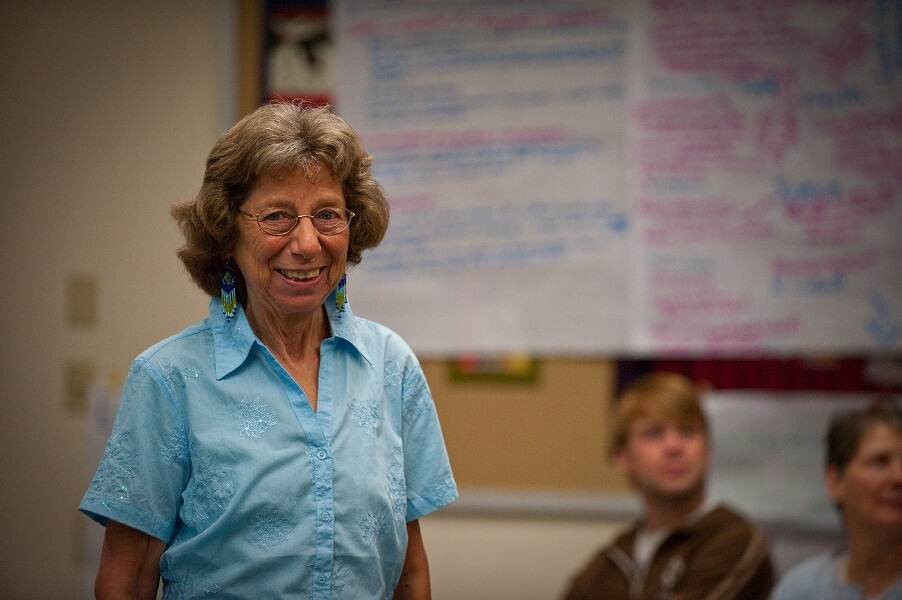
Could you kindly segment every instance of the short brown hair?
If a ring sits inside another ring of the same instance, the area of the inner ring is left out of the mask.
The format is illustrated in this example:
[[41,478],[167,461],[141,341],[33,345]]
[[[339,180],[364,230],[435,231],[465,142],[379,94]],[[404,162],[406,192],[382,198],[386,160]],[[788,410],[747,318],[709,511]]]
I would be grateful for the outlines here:
[[[232,253],[237,239],[236,221],[239,208],[248,197],[262,175],[280,176],[301,169],[313,180],[321,167],[326,168],[342,188],[348,209],[356,213],[351,225],[347,261],[352,264],[360,263],[362,250],[378,246],[387,230],[389,218],[388,204],[382,189],[371,173],[372,159],[355,130],[328,107],[310,107],[301,103],[283,102],[264,105],[243,118],[215,143],[208,157],[201,190],[193,200],[173,205],[171,213],[185,235],[185,245],[178,250],[178,254],[195,283],[210,295],[217,296],[226,258]],[[246,289],[243,279],[238,277],[237,292],[242,303],[246,300]]]
[[621,394],[614,408],[614,416],[609,448],[609,456],[614,456],[627,446],[631,424],[637,419],[648,417],[684,424],[699,425],[707,438],[709,429],[707,418],[702,408],[698,389],[689,379],[680,374],[665,372],[655,372],[641,376],[629,384]]
[[875,425],[886,425],[898,433],[902,433],[902,411],[890,401],[886,400],[877,402],[865,408],[846,411],[834,414],[831,418],[825,438],[826,446],[826,466],[834,468],[839,476],[843,475],[845,469],[855,456],[862,440]]

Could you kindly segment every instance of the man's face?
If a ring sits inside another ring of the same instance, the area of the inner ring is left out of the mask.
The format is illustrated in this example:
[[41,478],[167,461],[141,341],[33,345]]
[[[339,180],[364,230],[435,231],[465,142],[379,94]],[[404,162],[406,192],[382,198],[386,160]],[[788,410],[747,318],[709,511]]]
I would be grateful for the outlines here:
[[677,423],[657,418],[641,417],[633,421],[630,426],[625,447],[615,457],[616,465],[623,471],[640,494],[657,500],[674,501],[691,498],[703,492],[710,459],[706,433],[700,423]]

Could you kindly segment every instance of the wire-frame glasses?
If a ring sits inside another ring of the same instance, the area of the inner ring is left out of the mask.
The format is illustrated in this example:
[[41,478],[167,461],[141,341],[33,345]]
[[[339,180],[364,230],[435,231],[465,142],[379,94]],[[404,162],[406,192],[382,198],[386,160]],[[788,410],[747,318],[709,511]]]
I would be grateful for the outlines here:
[[302,218],[308,217],[317,231],[325,235],[336,235],[346,230],[355,214],[354,212],[344,208],[334,207],[319,208],[314,214],[296,215],[282,208],[269,208],[253,214],[238,209],[241,215],[255,220],[260,228],[267,234],[275,236],[283,236],[288,234],[296,228]]

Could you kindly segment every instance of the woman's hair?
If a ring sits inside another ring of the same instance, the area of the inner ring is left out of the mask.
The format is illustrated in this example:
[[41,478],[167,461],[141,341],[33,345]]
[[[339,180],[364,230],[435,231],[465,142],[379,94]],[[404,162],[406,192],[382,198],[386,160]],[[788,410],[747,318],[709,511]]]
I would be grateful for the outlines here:
[[707,419],[701,405],[698,389],[688,378],[680,374],[665,372],[655,372],[641,376],[626,387],[616,403],[609,448],[610,456],[615,455],[627,446],[631,424],[638,418],[652,418],[684,425],[700,426],[707,438],[709,429]]
[[[382,189],[371,173],[372,157],[364,147],[355,130],[327,107],[314,108],[298,103],[271,103],[263,106],[243,118],[216,142],[208,157],[201,190],[193,200],[173,205],[171,213],[185,235],[185,245],[178,250],[178,254],[195,283],[212,296],[218,295],[225,262],[233,251],[237,238],[236,220],[239,208],[250,195],[259,179],[265,175],[280,177],[301,168],[312,181],[324,167],[342,187],[347,208],[356,214],[351,223],[347,261],[358,265],[363,250],[377,246],[388,228],[389,208]],[[246,287],[240,275],[236,286],[240,302],[246,301]]]
[[902,411],[890,401],[876,403],[866,408],[847,411],[835,414],[831,419],[826,436],[826,467],[835,469],[838,475],[842,476],[846,467],[853,459],[857,453],[862,440],[871,430],[875,425],[885,425],[902,434]]

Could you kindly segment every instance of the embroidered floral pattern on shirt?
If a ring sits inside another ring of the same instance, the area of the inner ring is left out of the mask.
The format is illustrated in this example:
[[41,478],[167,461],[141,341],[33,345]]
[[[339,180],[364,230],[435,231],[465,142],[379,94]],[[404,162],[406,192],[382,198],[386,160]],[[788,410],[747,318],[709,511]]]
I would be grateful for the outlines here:
[[165,587],[165,592],[164,596],[165,600],[189,600],[199,598],[215,597],[213,595],[222,591],[221,586],[210,580],[197,577],[190,576],[184,579],[169,582]]
[[451,474],[447,473],[441,482],[435,486],[434,491],[432,495],[433,503],[439,505],[445,505],[453,501],[457,496],[457,490],[455,482]]
[[193,467],[193,485],[189,484],[186,501],[193,516],[199,521],[205,521],[215,518],[225,509],[235,492],[235,487],[228,469],[215,466],[208,460],[194,460]]
[[375,544],[385,531],[386,527],[385,520],[380,516],[372,512],[368,512],[365,516],[361,517],[358,522],[362,537],[364,541],[370,544]]
[[384,386],[386,390],[391,390],[395,389],[401,385],[403,369],[401,365],[396,361],[392,361],[385,364],[384,369]]
[[189,450],[186,431],[180,424],[171,430],[167,435],[163,443],[161,450],[161,454],[165,460],[173,464],[183,466],[188,462]]
[[146,368],[146,359],[139,358],[134,361],[131,366],[127,377],[124,390],[123,395],[142,397],[147,396],[147,392],[149,377]]
[[286,540],[292,528],[288,520],[274,511],[271,511],[266,514],[259,514],[255,516],[254,523],[254,532],[252,536],[251,543],[256,547],[264,550],[268,550]]
[[367,435],[375,437],[381,422],[381,417],[379,397],[372,397],[368,400],[356,399],[351,406],[351,411],[353,419]]
[[199,378],[199,371],[189,368],[180,368],[171,360],[166,364],[160,366],[163,377],[169,384],[172,388],[184,388],[187,382],[195,380]]
[[432,407],[431,398],[425,386],[421,381],[417,381],[412,387],[405,386],[403,394],[403,408],[402,417],[405,428],[409,428],[420,416],[428,412]]
[[257,439],[261,437],[269,430],[278,424],[277,413],[274,409],[266,404],[259,395],[253,398],[242,398],[238,406],[239,418],[239,430],[242,435],[253,439]]
[[347,584],[348,577],[350,576],[350,570],[348,566],[341,562],[336,560],[333,564],[332,581],[332,591],[335,593],[339,593],[343,592]]
[[403,426],[407,429],[411,428],[416,421],[423,415],[429,413],[434,410],[427,384],[424,378],[415,374],[410,374],[404,378],[402,393],[402,412]]
[[387,492],[390,502],[395,522],[400,524],[405,522],[407,505],[407,500],[406,485],[403,466],[403,453],[400,447],[395,449],[392,462],[386,475],[387,483]]
[[101,462],[87,493],[87,498],[92,501],[100,501],[109,509],[108,501],[130,502],[132,498],[131,486],[132,480],[136,477],[135,456],[131,448],[130,436],[129,432],[121,432],[112,435],[107,442]]

